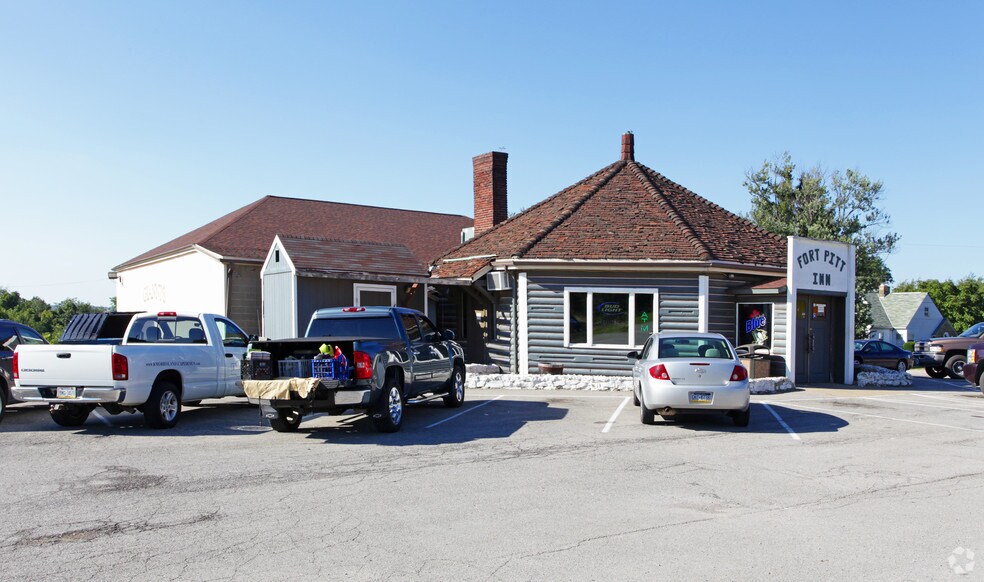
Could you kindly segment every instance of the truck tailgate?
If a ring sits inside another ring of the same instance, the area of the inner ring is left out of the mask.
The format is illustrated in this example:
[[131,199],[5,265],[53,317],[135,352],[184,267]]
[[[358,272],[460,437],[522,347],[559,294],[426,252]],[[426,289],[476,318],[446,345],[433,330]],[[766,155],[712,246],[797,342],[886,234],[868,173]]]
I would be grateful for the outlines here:
[[112,360],[113,346],[105,345],[22,345],[17,347],[19,375],[17,384],[21,386],[84,386],[109,385],[113,384],[112,371]]

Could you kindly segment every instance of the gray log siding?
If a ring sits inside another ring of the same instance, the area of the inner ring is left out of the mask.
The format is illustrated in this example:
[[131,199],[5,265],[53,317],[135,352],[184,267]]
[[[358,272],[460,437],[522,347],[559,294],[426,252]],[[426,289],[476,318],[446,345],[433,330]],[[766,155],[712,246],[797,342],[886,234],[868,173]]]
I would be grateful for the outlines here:
[[698,275],[666,276],[647,276],[643,274],[629,276],[600,273],[591,274],[547,275],[530,273],[528,281],[529,372],[537,373],[539,363],[552,363],[563,364],[565,373],[586,374],[631,375],[631,363],[626,356],[628,349],[616,348],[568,348],[564,346],[564,289],[570,287],[611,288],[640,288],[657,290],[659,305],[659,331],[696,331],[698,326]]
[[495,332],[493,338],[487,342],[487,348],[489,363],[498,365],[506,372],[511,370],[510,355],[510,349],[512,337],[511,329],[512,313],[512,298],[510,294],[503,293],[498,297],[494,310],[494,320]]

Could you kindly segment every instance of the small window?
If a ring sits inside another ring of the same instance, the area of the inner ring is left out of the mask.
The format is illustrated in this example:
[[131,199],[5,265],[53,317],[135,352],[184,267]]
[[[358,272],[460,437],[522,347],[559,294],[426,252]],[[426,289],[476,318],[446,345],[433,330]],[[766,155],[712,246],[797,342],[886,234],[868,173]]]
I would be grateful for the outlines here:
[[[246,347],[248,343],[249,339],[246,333],[233,323],[227,320],[217,318],[216,323],[222,342],[225,347]],[[200,342],[195,343],[206,343],[203,335]]]
[[407,333],[410,342],[416,342],[421,340],[421,333],[416,318],[411,314],[401,314],[401,318]]
[[7,351],[13,351],[19,343],[19,337],[12,325],[0,325],[0,350]]
[[279,263],[280,261],[280,250],[278,249],[276,250],[275,251],[275,262]]
[[439,339],[437,329],[428,319],[421,317],[420,320],[420,332],[425,341],[436,341]]
[[924,315],[925,317],[929,317],[930,316],[930,312],[928,306],[924,307]]
[[43,344],[47,343],[46,340],[33,329],[25,326],[18,327],[21,336],[21,340],[23,343],[28,345],[33,344]]

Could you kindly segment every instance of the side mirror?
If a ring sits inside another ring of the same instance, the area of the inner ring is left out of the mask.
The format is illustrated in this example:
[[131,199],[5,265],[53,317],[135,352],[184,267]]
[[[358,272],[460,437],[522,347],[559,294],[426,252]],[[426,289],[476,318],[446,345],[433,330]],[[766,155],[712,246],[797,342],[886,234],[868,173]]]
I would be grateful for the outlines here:
[[248,340],[249,342],[258,341],[259,339],[257,335],[253,334],[251,335],[249,335]]
[[452,330],[446,329],[440,333],[440,338],[446,341],[451,341],[455,339],[455,334]]
[[627,358],[632,359],[640,359],[641,355],[638,351],[630,351],[626,356]]

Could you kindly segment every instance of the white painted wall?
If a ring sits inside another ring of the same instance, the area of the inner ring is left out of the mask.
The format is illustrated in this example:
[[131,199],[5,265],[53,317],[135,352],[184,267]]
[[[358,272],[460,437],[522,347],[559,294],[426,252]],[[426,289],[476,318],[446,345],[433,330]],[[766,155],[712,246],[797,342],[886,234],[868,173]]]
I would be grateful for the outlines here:
[[117,310],[122,311],[179,311],[196,313],[204,312],[226,315],[226,282],[225,267],[219,260],[200,251],[195,250],[188,253],[145,265],[120,271],[116,280]]

